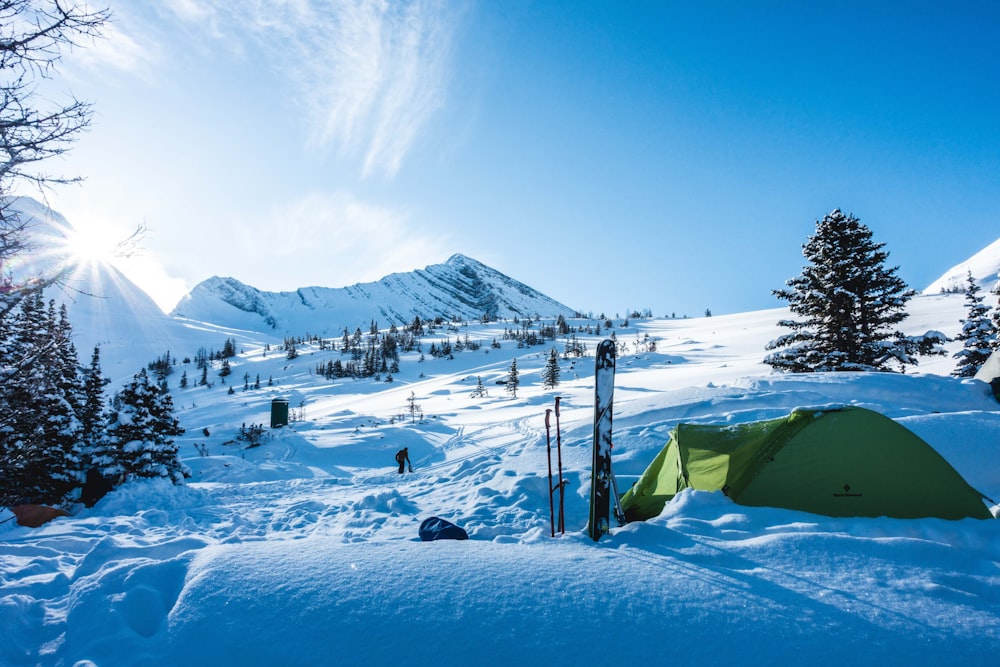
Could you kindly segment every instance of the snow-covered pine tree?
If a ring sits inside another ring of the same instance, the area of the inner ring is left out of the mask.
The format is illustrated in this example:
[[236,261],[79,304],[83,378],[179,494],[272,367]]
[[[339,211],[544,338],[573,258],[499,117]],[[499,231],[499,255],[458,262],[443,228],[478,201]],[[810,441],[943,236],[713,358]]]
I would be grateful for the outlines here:
[[39,346],[45,339],[44,303],[40,291],[19,299],[15,311],[9,312],[4,320],[3,364],[0,369],[3,375],[0,385],[0,461],[0,506],[43,501],[38,496],[37,479],[44,471],[43,450],[44,444],[41,437],[40,413],[33,402],[40,391],[39,387],[41,366],[38,362]]
[[983,304],[984,298],[980,293],[980,288],[970,271],[968,271],[965,293],[965,303],[968,309],[966,318],[961,320],[962,330],[954,339],[963,342],[963,348],[952,356],[959,361],[951,374],[956,377],[973,377],[989,356],[997,337],[997,332],[989,315],[991,308]]
[[146,370],[142,370],[113,397],[109,429],[110,444],[108,460],[101,461],[101,472],[105,477],[116,478],[122,475],[144,477],[165,477],[180,485],[189,473],[178,457],[178,448],[171,438],[184,432],[174,415],[172,399],[169,393],[161,392],[157,385],[150,382]]
[[111,381],[103,376],[100,363],[100,346],[95,346],[92,356],[90,365],[84,372],[84,401],[82,411],[80,415],[81,427],[81,435],[84,445],[83,467],[85,471],[94,465],[94,457],[105,453],[108,441],[106,428],[108,419],[105,388]]
[[80,444],[81,428],[78,416],[82,408],[82,397],[75,349],[71,341],[71,330],[63,308],[58,316],[53,301],[46,307],[41,292],[34,292],[22,299],[9,329],[3,355],[13,364],[5,368],[0,401],[4,412],[0,423],[0,439],[3,443],[0,455],[0,484],[4,497],[0,502],[11,504],[22,502],[55,504],[61,501],[81,480]]
[[543,387],[550,390],[559,384],[559,379],[560,371],[558,359],[558,355],[554,346],[550,351],[546,364],[543,370]]
[[516,359],[512,359],[508,375],[505,382],[505,391],[512,394],[513,397],[516,398],[516,393],[520,383],[519,374],[517,367]]
[[767,344],[767,350],[775,350],[763,360],[775,369],[793,372],[831,371],[888,371],[893,364],[902,367],[917,363],[913,355],[920,351],[920,342],[905,337],[894,328],[907,317],[905,305],[915,294],[897,275],[898,267],[886,268],[888,254],[883,243],[874,243],[871,231],[854,216],[835,210],[816,223],[816,232],[803,247],[803,253],[810,263],[799,276],[788,280],[786,289],[773,290],[777,297],[788,301],[790,310],[802,320],[781,320],[778,324],[793,331]]
[[50,333],[51,346],[47,363],[50,369],[52,387],[47,403],[48,416],[47,421],[52,434],[49,438],[52,456],[60,461],[50,472],[54,484],[61,489],[61,497],[84,482],[84,473],[82,457],[84,447],[81,415],[84,411],[85,401],[84,382],[77,352],[72,340],[72,329],[65,304],[60,305],[57,313],[54,300],[50,300],[48,305],[47,320]]

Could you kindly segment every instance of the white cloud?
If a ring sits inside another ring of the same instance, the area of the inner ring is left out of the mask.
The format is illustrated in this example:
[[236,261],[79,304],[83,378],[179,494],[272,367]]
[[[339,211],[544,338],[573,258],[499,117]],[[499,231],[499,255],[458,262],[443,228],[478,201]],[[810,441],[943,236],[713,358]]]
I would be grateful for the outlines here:
[[[331,287],[376,280],[392,272],[421,268],[430,262],[444,260],[445,237],[430,240],[428,235],[417,229],[404,212],[363,202],[346,193],[316,193],[307,196],[269,215],[256,231],[242,236],[243,245],[238,254],[244,257],[254,257],[254,263],[270,285],[282,284],[281,290],[313,285]],[[294,274],[294,286],[281,275]],[[273,243],[261,243],[261,238],[271,238]]]
[[459,12],[437,0],[266,0],[250,6],[225,0],[163,0],[172,13],[189,26],[198,25],[213,38],[238,39],[267,55],[278,71],[295,86],[294,92],[308,120],[312,141],[359,160],[362,174],[394,176],[420,133],[442,105],[449,75],[452,37],[457,25]]
[[417,133],[443,103],[450,43],[449,29],[438,12],[414,8],[405,13],[400,22],[400,28],[392,31],[383,47],[387,63],[382,95],[374,109],[374,126],[364,163],[365,174],[383,170],[391,174],[397,171],[404,156],[411,146]]
[[205,63],[219,50],[238,57],[251,52],[265,57],[279,77],[287,81],[309,127],[310,145],[331,148],[341,155],[357,160],[362,176],[394,176],[419,137],[444,102],[450,71],[453,38],[462,10],[438,0],[264,0],[252,3],[234,3],[229,0],[160,0],[152,6],[117,8],[104,38],[80,52],[79,59],[84,67],[112,69],[152,80],[168,61],[196,51]]
[[147,79],[151,77],[153,69],[161,57],[159,48],[156,41],[137,35],[124,19],[117,18],[111,22],[107,23],[102,30],[103,38],[96,39],[74,53],[73,63],[83,68],[94,70],[102,70],[109,69]]
[[183,20],[190,23],[206,23],[214,14],[214,10],[209,4],[195,0],[162,0],[162,3],[165,8]]

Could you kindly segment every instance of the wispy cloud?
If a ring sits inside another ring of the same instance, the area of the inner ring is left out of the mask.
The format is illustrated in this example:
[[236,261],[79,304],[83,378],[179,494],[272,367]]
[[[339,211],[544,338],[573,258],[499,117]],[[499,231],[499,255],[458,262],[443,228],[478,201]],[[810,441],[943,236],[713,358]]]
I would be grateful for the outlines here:
[[311,100],[312,114],[321,124],[320,141],[331,141],[349,148],[360,146],[363,156],[363,170],[366,175],[381,172],[394,175],[420,131],[441,106],[446,87],[452,28],[435,2],[398,3],[361,2],[343,15],[344,20],[335,23],[336,33],[323,43],[325,51],[318,63],[330,63],[330,70],[322,66],[311,71],[312,80],[305,85],[316,94]]
[[[103,37],[95,39],[84,48],[77,50],[72,60],[72,64],[84,69],[97,70],[110,70],[124,73],[146,79],[152,78],[156,63],[161,57],[156,42],[136,38],[134,32],[127,28],[123,28],[124,22],[116,19],[106,24],[102,30]],[[73,66],[68,68],[72,76]]]
[[394,176],[419,136],[443,104],[450,73],[453,36],[460,21],[460,7],[437,0],[264,0],[251,5],[220,0],[164,0],[163,8],[184,24],[201,26],[211,36],[222,39],[238,39],[268,54],[268,58],[295,87],[295,93],[308,120],[312,143],[332,147],[343,155],[358,159],[363,176]]
[[[441,236],[422,233],[404,211],[364,202],[345,192],[331,193],[313,193],[277,210],[269,212],[258,221],[259,229],[250,231],[244,223],[244,232],[236,241],[236,254],[257,266],[275,266],[274,274],[287,273],[290,260],[295,264],[295,285],[286,285],[284,289],[308,285],[341,286],[355,282],[376,280],[392,272],[421,268],[431,260],[441,260],[449,240]],[[261,245],[260,238],[275,238],[275,230],[280,230],[280,242]],[[275,283],[274,276],[268,282]]]

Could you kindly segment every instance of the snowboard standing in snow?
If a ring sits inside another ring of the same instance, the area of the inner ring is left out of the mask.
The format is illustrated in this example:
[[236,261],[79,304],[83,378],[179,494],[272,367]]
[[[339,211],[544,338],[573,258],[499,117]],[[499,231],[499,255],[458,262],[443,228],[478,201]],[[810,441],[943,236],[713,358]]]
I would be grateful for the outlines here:
[[608,532],[612,489],[611,450],[612,411],[616,349],[613,340],[603,340],[597,349],[595,367],[595,407],[593,445],[593,457],[590,512],[588,530],[593,540],[598,541],[602,535]]

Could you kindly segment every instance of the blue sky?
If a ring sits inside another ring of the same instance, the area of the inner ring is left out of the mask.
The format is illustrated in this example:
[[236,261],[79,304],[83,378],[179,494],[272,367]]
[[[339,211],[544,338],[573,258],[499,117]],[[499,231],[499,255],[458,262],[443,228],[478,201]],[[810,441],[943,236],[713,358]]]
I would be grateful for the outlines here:
[[657,315],[737,312],[781,305],[770,293],[802,269],[801,247],[821,216],[837,207],[854,213],[885,243],[904,280],[918,290],[1000,236],[1000,4],[993,2],[529,2],[525,0],[424,2],[319,1],[234,3],[224,0],[117,1],[108,39],[67,55],[54,87],[95,103],[95,124],[56,169],[87,180],[51,193],[49,203],[92,237],[116,238],[145,223],[144,256],[123,268],[166,309],[202,279],[220,274],[275,292],[313,285],[339,287],[437,263],[461,251],[581,311],[614,313],[649,308]]

